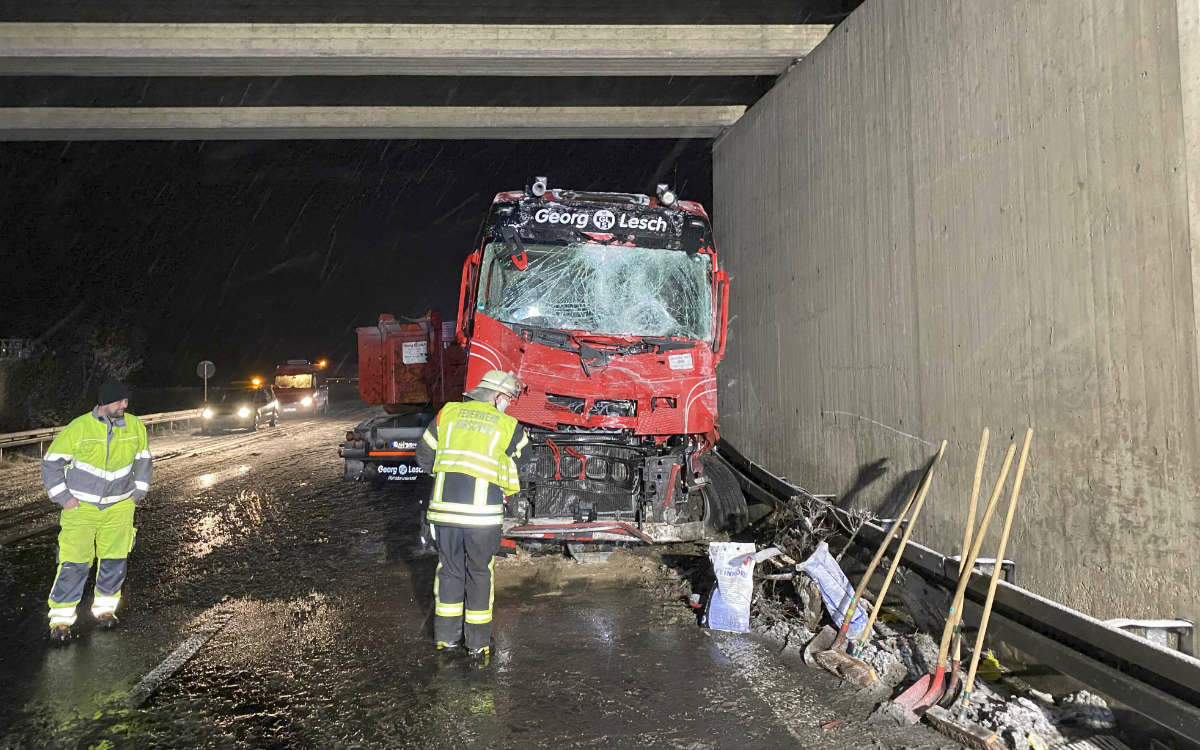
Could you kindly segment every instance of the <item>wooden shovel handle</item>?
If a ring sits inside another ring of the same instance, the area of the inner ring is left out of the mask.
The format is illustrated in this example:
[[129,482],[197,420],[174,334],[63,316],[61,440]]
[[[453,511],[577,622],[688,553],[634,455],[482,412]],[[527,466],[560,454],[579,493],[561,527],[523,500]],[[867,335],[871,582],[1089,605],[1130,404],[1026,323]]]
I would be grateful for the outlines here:
[[963,706],[968,705],[975,678],[997,585],[1002,567],[1007,542],[1018,501],[1033,430],[1029,428],[1026,433],[1012,491],[1011,498],[996,557],[988,592],[983,610],[970,665],[967,679],[964,685]]
[[915,500],[920,487],[924,485],[931,475],[933,467],[932,463],[923,476],[921,481],[911,492],[901,512],[882,541],[854,592],[839,630],[833,649],[844,643],[853,615],[857,609],[857,605],[887,547],[907,515]]
[[909,522],[899,543],[888,571],[882,584],[863,633],[861,641],[865,643],[880,611],[891,582],[901,560],[908,541],[914,528],[926,498],[931,482],[933,471],[943,455],[948,442],[944,439],[926,475],[926,481],[922,484],[916,504],[913,509]]
[[[956,620],[960,617],[966,589],[993,514],[1007,478],[1015,451],[1015,444],[1010,443],[1006,453],[1002,467],[988,502],[978,531],[972,543],[970,551],[964,562],[958,584],[951,605],[949,617]],[[948,626],[944,631],[939,647],[938,666],[945,666],[953,628]]]
[[[968,550],[971,545],[978,502],[978,497],[989,440],[990,430],[985,426],[982,433],[981,440],[973,482],[967,520],[965,525],[963,542],[960,548],[959,574],[960,578],[964,574]],[[948,615],[947,623],[945,627],[952,635],[954,646],[954,660],[957,664],[960,655],[961,639],[953,637],[955,633],[955,628],[961,619],[961,612],[952,607]],[[942,638],[947,638],[945,629]]]

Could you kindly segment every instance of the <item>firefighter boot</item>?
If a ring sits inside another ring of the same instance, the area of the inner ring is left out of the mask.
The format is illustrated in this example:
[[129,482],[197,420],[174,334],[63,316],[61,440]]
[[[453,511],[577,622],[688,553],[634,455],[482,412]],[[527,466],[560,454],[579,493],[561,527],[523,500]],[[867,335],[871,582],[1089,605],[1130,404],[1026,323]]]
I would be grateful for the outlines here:
[[105,630],[111,630],[117,627],[119,623],[118,619],[113,612],[105,612],[96,617],[96,624],[98,628]]
[[50,627],[49,638],[52,644],[57,645],[66,644],[73,636],[70,625],[64,624],[58,624]]
[[488,667],[490,663],[490,647],[486,646],[469,652],[471,666],[477,669],[482,669]]

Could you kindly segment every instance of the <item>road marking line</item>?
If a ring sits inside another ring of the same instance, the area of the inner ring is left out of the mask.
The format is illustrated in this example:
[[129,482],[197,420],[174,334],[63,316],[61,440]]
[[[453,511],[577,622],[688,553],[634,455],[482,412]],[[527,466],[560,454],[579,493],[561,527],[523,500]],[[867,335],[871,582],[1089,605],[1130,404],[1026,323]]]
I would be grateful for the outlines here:
[[127,703],[134,708],[140,708],[171,677],[209,641],[223,629],[232,618],[232,614],[226,613],[217,616],[210,622],[202,626],[174,650],[167,658],[148,673],[130,692],[127,697]]

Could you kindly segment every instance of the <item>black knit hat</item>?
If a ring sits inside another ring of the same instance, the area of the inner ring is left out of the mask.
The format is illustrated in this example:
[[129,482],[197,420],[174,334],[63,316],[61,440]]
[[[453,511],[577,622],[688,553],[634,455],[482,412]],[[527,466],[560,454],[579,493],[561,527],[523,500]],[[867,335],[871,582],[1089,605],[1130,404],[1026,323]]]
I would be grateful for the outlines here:
[[114,380],[109,380],[99,387],[97,404],[104,405],[129,398],[129,393],[127,388],[121,382]]

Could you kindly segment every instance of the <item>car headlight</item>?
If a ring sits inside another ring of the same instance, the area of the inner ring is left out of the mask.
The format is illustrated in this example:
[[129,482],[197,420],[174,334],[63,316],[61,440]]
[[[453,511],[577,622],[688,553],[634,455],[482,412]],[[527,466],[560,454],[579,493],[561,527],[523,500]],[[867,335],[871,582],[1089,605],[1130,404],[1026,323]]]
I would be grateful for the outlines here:
[[301,402],[303,406],[311,406],[313,402],[312,398],[306,395]]
[[211,408],[205,408],[202,412],[202,419],[211,419],[213,416],[213,412]]
[[240,407],[237,413],[239,417],[245,418],[250,416],[250,409],[246,407]]

